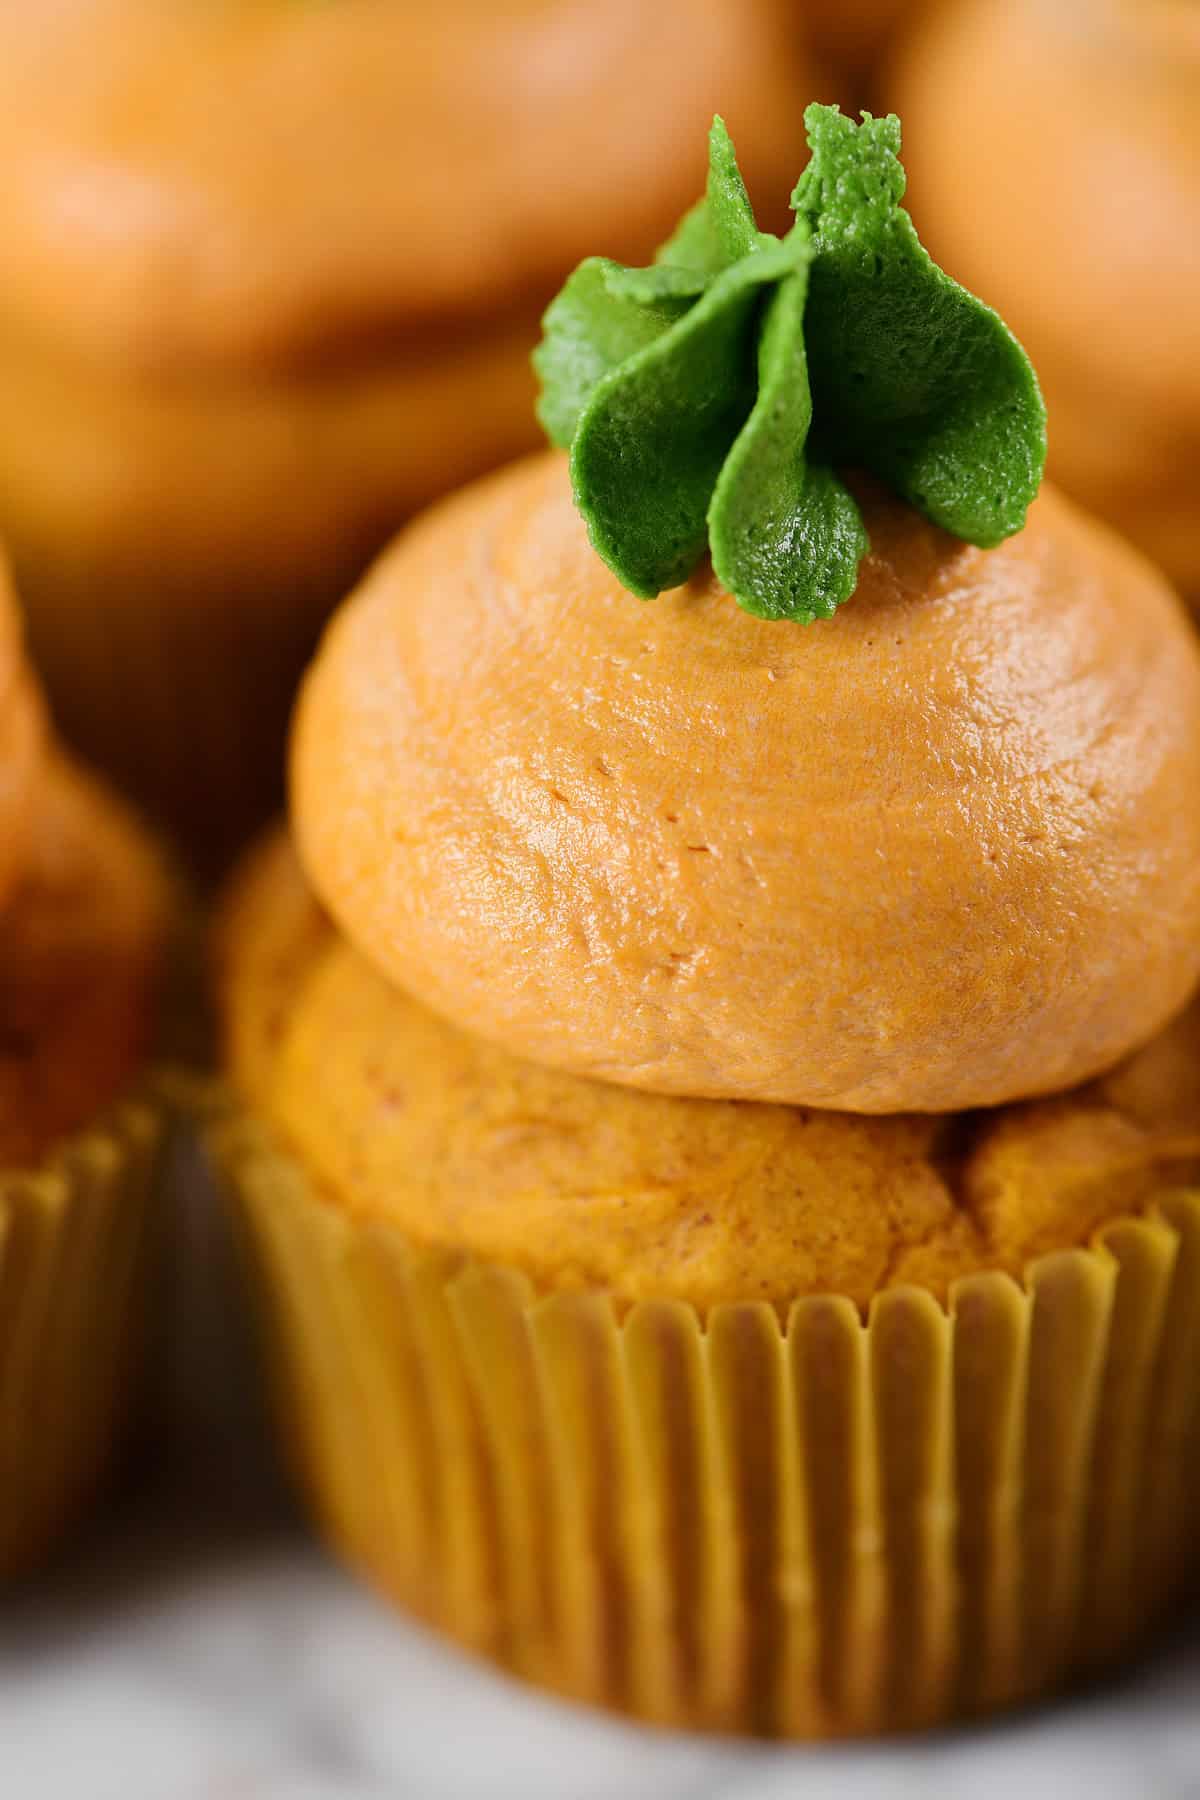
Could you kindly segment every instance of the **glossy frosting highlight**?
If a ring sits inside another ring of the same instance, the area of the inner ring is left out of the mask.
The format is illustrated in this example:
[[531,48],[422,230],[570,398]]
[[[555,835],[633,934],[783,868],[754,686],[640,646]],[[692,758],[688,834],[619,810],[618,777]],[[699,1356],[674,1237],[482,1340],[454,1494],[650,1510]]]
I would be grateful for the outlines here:
[[773,1101],[866,1112],[951,1111],[1064,1089],[1113,1064],[1181,1009],[1200,972],[1200,811],[1180,803],[1200,786],[1200,659],[1176,599],[1138,557],[1049,492],[1034,505],[1026,531],[990,553],[960,545],[874,489],[861,491],[872,546],[854,598],[835,620],[803,629],[744,616],[706,571],[649,606],[633,601],[589,550],[560,456],[523,463],[445,503],[404,535],[331,628],[302,696],[294,742],[294,811],[301,854],[315,887],[354,944],[385,974],[452,1020],[540,1063],[664,1093]]

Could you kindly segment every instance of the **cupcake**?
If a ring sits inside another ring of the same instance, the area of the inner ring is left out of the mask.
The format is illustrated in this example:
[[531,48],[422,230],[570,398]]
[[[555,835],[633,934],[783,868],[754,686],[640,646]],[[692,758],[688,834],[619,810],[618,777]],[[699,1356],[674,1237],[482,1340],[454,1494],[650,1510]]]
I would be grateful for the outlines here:
[[1118,528],[1158,562],[1193,604],[1200,602],[1200,388],[1196,323],[1200,310],[1200,14],[1185,0],[1080,0],[1059,7],[1040,0],[963,0],[935,11],[906,47],[889,88],[904,115],[915,215],[935,254],[1002,312],[1028,345],[1044,386],[1049,414],[1050,471],[1066,490]]
[[759,233],[719,124],[707,196],[651,270],[584,263],[546,316],[541,417],[563,443],[467,489],[409,528],[331,625],[303,690],[293,737],[292,830],[256,852],[225,903],[217,959],[231,1098],[215,1144],[240,1204],[286,1445],[331,1540],[404,1608],[534,1682],[662,1724],[807,1737],[913,1729],[1031,1699],[1126,1652],[1159,1616],[1200,1547],[1200,1199],[1200,818],[1177,801],[1200,777],[1200,655],[1178,600],[1132,549],[1039,484],[1045,437],[1037,383],[1005,326],[928,262],[902,209],[897,125],[816,110],[791,233]]
[[796,25],[787,0],[667,0],[649,13],[635,0],[516,0],[338,8],[224,0],[196,9],[161,0],[104,0],[86,7],[6,8],[0,27],[0,369],[0,523],[13,547],[33,645],[66,733],[213,859],[276,804],[286,712],[321,619],[399,522],[424,502],[535,442],[529,357],[546,300],[593,241],[622,256],[647,256],[696,187],[698,145],[719,85],[742,132],[754,175],[774,186],[798,149]]
[[898,32],[917,12],[938,0],[842,0],[835,8],[820,0],[796,0],[804,19],[806,41],[822,65],[835,71],[840,83],[853,92],[873,92],[881,65]]
[[144,1278],[162,1114],[144,1074],[155,1036],[171,915],[170,887],[159,855],[124,807],[49,740],[40,698],[24,659],[11,590],[0,581],[0,1157],[0,1580],[24,1573],[50,1548],[97,1484],[124,1418],[145,1313]]

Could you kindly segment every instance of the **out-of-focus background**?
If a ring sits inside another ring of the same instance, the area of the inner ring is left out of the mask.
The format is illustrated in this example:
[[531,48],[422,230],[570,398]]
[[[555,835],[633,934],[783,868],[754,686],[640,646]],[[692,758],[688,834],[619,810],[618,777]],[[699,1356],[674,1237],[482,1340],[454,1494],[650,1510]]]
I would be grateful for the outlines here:
[[[1048,396],[1052,477],[1161,564],[1188,600],[1200,600],[1200,3],[1184,0],[5,0],[0,10],[0,535],[11,545],[36,651],[65,729],[186,837],[198,869],[215,871],[280,800],[284,724],[300,669],[329,610],[398,525],[438,494],[539,442],[528,361],[542,307],[584,253],[645,261],[703,185],[706,124],[718,108],[729,122],[762,223],[779,225],[804,156],[802,109],[810,98],[902,114],[912,214],[937,260],[998,308],[1031,351]],[[189,1167],[178,1221],[179,1279],[164,1300],[152,1425],[106,1510],[47,1578],[6,1605],[0,1622],[0,1796],[57,1800],[356,1800],[392,1794],[431,1800],[768,1800],[774,1796],[1056,1795],[1058,1800],[1180,1800],[1200,1795],[1200,1644],[1188,1626],[1118,1684],[999,1727],[926,1743],[806,1752],[657,1736],[555,1705],[459,1658],[387,1612],[315,1549],[293,1512],[269,1452],[231,1257],[202,1175]],[[196,677],[174,687],[164,726],[164,660]]]
[[184,840],[195,867],[217,871],[282,798],[282,736],[298,678],[325,617],[399,525],[436,496],[541,442],[529,356],[546,303],[583,255],[647,261],[703,187],[708,122],[723,112],[763,226],[781,227],[805,150],[802,110],[811,98],[902,113],[911,211],[936,258],[1002,312],[1034,356],[1050,406],[1051,476],[1158,560],[1186,595],[1199,594],[1200,357],[1197,353],[1200,13],[1189,0],[589,0],[14,0],[0,11],[0,525],[60,726]]

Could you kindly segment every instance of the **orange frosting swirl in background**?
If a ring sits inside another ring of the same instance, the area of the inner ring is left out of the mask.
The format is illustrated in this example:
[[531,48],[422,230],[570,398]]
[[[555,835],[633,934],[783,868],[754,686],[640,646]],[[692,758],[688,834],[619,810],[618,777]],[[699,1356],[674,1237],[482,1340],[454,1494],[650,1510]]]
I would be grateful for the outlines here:
[[997,309],[1030,352],[1048,405],[1051,477],[1147,551],[1194,603],[1200,596],[1200,10],[1192,0],[960,0],[923,15],[887,85],[887,101],[903,117],[909,207],[930,253],[959,280]]
[[657,1091],[874,1112],[949,1111],[1069,1088],[1111,1065],[1180,1010],[1200,973],[1200,659],[1180,604],[1137,554],[1046,492],[1024,532],[990,553],[959,544],[877,491],[862,497],[872,547],[852,602],[834,620],[807,629],[763,622],[740,612],[707,571],[648,606],[631,599],[589,548],[560,455],[544,455],[463,492],[406,533],[330,629],[301,699],[294,742],[294,812],[301,853],[316,889],[352,940],[390,977],[449,1018],[534,1061]]
[[750,185],[781,196],[803,162],[801,25],[789,0],[572,0],[385,0],[382,4],[324,5],[285,0],[48,0],[0,13],[0,318],[23,322],[42,339],[146,367],[330,356],[346,338],[394,337],[399,325],[488,314],[549,292],[572,264],[605,241],[650,248],[703,184],[703,136],[718,102],[736,131]]

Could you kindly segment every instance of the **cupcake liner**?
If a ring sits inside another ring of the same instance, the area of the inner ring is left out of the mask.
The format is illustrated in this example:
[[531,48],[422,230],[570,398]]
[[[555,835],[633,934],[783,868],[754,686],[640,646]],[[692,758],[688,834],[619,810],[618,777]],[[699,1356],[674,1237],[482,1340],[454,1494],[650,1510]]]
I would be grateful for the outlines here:
[[126,1417],[146,1314],[144,1283],[154,1215],[152,1200],[163,1135],[163,1109],[153,1097],[128,1102],[96,1127],[68,1139],[38,1171],[0,1170],[0,1580],[23,1573],[43,1556],[97,1484]]
[[1020,1283],[998,1272],[960,1280],[947,1307],[915,1287],[884,1291],[864,1319],[846,1298],[801,1298],[784,1321],[759,1302],[715,1307],[705,1319],[678,1301],[620,1307],[605,1293],[538,1294],[523,1275],[466,1256],[433,1251],[330,1203],[256,1123],[236,1118],[217,1127],[215,1149],[232,1185],[262,1311],[272,1382],[289,1454],[330,1536],[348,1558],[421,1618],[529,1680],[660,1724],[805,1737],[916,1729],[1029,1700],[1115,1659],[1161,1614],[1200,1551],[1200,1194],[1165,1192],[1142,1214],[1112,1223],[1088,1246],[1039,1258]]

